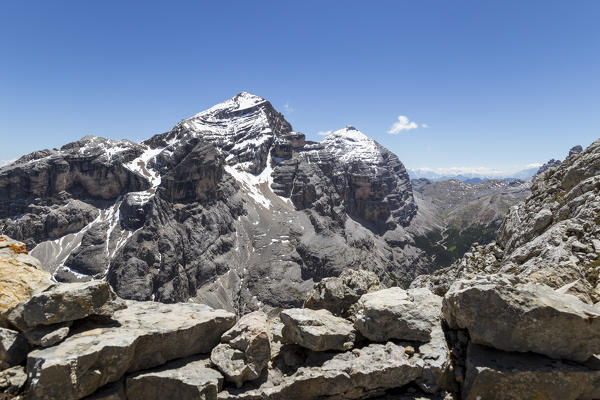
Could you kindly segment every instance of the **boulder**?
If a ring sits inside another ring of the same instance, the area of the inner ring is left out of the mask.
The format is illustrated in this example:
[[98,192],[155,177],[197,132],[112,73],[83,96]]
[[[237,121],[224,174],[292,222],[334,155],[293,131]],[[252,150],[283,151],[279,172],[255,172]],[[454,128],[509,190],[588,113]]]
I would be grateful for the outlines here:
[[263,399],[282,400],[293,399],[297,400],[320,399],[360,399],[369,398],[388,389],[401,387],[418,379],[422,370],[422,361],[407,357],[404,347],[389,342],[385,344],[371,344],[362,348],[342,353],[311,353],[303,365],[290,374],[283,374],[277,370],[269,370],[269,379],[261,384],[258,388],[227,389],[217,395],[220,400],[256,400]]
[[33,294],[37,293],[46,289],[54,284],[50,274],[40,269],[40,265],[38,260],[28,255],[24,244],[13,240],[5,236],[0,235],[0,327],[7,327],[6,314],[12,309],[20,303],[29,300]]
[[371,341],[380,342],[385,342],[392,339],[427,342],[431,339],[431,331],[439,323],[442,298],[432,293],[428,288],[418,288],[406,290],[397,287],[390,288],[366,294],[361,297],[357,305],[358,309],[354,325],[360,333]]
[[23,334],[31,346],[49,347],[61,342],[69,335],[71,322],[67,322],[58,324],[31,328],[23,332]]
[[421,377],[417,379],[416,383],[425,393],[436,393],[443,389],[450,391],[454,390],[452,378],[450,372],[451,368],[450,361],[450,352],[440,320],[431,330],[431,338],[429,342],[420,345],[418,351],[415,356],[423,361],[423,369]]
[[217,371],[208,367],[210,359],[194,357],[175,361],[167,364],[162,367],[142,372],[127,378],[126,390],[127,400],[162,400],[166,399],[181,400],[216,400],[218,391],[222,388],[223,376]]
[[51,325],[81,319],[93,315],[110,315],[115,311],[124,307],[124,303],[119,299],[106,281],[91,281],[79,283],[67,283],[59,285],[33,296],[27,301],[18,305],[8,315],[8,321],[13,325],[22,330],[42,325]]
[[29,348],[27,341],[19,332],[3,328],[0,328],[0,370],[2,370],[19,364],[26,359]]
[[545,285],[528,283],[520,284],[514,282],[510,276],[492,275],[468,280],[456,281],[443,299],[443,316],[451,329],[467,329],[473,343],[485,345],[506,351],[533,352],[555,358],[572,360],[582,362],[596,354],[600,354],[600,310],[584,303],[574,296],[559,293]]
[[480,345],[470,344],[467,352],[465,384],[463,390],[463,398],[467,400],[486,399],[494,400],[507,399],[538,399],[559,400],[596,399],[600,398],[600,370],[595,370],[576,364],[550,359],[541,355],[504,352]]
[[0,398],[3,398],[1,394],[15,395],[21,391],[25,384],[27,379],[27,376],[22,366],[15,366],[2,371],[0,371]]
[[91,395],[86,397],[85,396],[85,400],[128,400],[126,395],[125,384],[125,379],[123,378],[119,380],[106,385]]
[[379,278],[373,272],[365,270],[357,270],[347,269],[342,272],[339,277],[328,277],[315,284],[313,289],[309,292],[304,303],[304,308],[317,309],[324,309],[328,310],[337,316],[348,317],[352,315],[352,307],[360,298],[364,294],[374,291],[379,290],[380,286]]
[[226,379],[234,383],[237,387],[241,387],[243,382],[257,379],[267,366],[271,356],[271,343],[269,335],[269,324],[265,313],[258,311],[243,316],[235,326],[223,334],[221,338],[221,343],[212,350],[210,360],[224,374]]
[[125,374],[162,365],[171,360],[209,352],[217,345],[222,334],[235,324],[235,314],[221,310],[215,310],[205,305],[191,303],[169,304],[150,302],[127,302],[128,308],[116,312],[113,316],[114,326],[96,325],[91,322],[81,331],[74,334],[58,345],[30,352],[27,362],[27,371],[30,378],[29,395],[31,400],[59,398],[65,400],[81,399],[106,384],[117,380]]
[[327,310],[316,310],[295,308],[282,311],[279,316],[284,325],[282,333],[285,342],[291,344],[296,344],[308,349],[315,351],[320,351],[335,350],[344,351],[352,348],[355,337],[355,332],[351,323],[343,318],[337,317]]

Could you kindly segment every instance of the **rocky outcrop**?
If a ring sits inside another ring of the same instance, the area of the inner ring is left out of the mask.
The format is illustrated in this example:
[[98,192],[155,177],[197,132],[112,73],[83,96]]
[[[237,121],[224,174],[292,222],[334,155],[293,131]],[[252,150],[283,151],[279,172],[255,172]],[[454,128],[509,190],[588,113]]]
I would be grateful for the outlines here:
[[123,376],[127,372],[133,372],[162,365],[170,360],[208,352],[217,345],[222,334],[234,325],[235,319],[233,314],[197,304],[164,305],[160,303],[146,303],[128,302],[126,309],[115,312],[112,318],[118,325],[110,328],[102,325],[89,326],[84,330],[71,336],[59,345],[44,349],[35,350],[29,354],[27,362],[27,372],[30,378],[29,395],[31,399],[78,399],[92,393],[98,388]]
[[117,301],[116,295],[107,283],[102,281],[93,281],[82,283],[70,283],[59,285],[37,294],[13,308],[6,318],[11,324],[22,331],[42,325],[51,325],[78,320],[93,315],[112,315],[116,310],[126,307],[121,301]]
[[555,358],[584,362],[600,352],[600,310],[584,303],[573,296],[561,294],[544,285],[534,284],[519,284],[517,280],[508,277],[491,275],[471,280],[459,281],[452,286],[444,298],[443,308],[444,318],[451,329],[468,329],[472,343],[485,345],[506,351],[533,352]]
[[372,341],[383,342],[393,339],[423,342],[430,342],[432,329],[439,324],[440,311],[442,299],[427,289],[412,289],[407,291],[397,287],[393,287],[363,295],[358,302],[355,326],[361,334]]
[[246,381],[258,379],[263,371],[267,366],[271,356],[271,343],[268,320],[266,314],[259,312],[253,312],[242,317],[233,328],[224,333],[221,339],[221,343],[212,350],[210,360],[224,374],[226,379],[232,382],[239,388]]
[[468,400],[483,399],[540,398],[558,400],[593,399],[600,397],[600,370],[557,360],[533,354],[509,353],[498,351],[487,347],[474,344],[470,344],[467,353],[465,382],[463,392],[463,398]]
[[557,289],[573,284],[570,290],[591,305],[599,301],[600,246],[593,246],[600,238],[600,197],[598,193],[600,162],[600,141],[596,141],[580,153],[575,152],[559,165],[549,169],[537,177],[531,187],[531,194],[526,201],[510,209],[499,230],[496,242],[485,246],[475,245],[465,256],[450,267],[417,279],[410,286],[427,286],[440,295],[448,289],[450,283],[458,279],[469,279],[481,274],[504,273],[516,275],[523,281],[542,283]]
[[350,317],[357,311],[353,307],[363,294],[374,291],[379,290],[380,286],[379,280],[373,272],[361,270],[347,269],[341,273],[339,277],[334,277],[326,278],[315,284],[313,288],[308,294],[304,303],[304,308],[315,309],[325,309],[337,316]]
[[343,318],[336,317],[326,310],[294,309],[289,309],[281,312],[280,317],[284,325],[282,332],[283,338],[285,343],[295,344],[314,351],[320,351],[335,350],[342,351],[351,349],[353,347],[356,334],[351,323]]
[[161,367],[152,370],[144,371],[127,378],[126,395],[127,400],[151,400],[174,399],[188,400],[207,399],[215,399],[223,384],[223,376],[216,370],[209,368],[210,362],[206,359],[194,357],[168,363]]
[[0,372],[0,398],[2,398],[2,394],[9,396],[5,398],[18,398],[17,395],[26,384],[27,376],[22,366],[17,366],[15,367],[9,368]]

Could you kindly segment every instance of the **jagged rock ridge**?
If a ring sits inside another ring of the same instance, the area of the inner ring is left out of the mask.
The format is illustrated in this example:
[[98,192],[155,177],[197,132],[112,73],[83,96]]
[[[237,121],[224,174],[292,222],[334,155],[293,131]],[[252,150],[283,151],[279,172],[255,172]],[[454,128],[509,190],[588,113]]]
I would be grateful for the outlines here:
[[395,155],[350,126],[327,136],[321,143],[308,142],[266,100],[245,92],[177,124],[171,131],[153,137],[140,144],[89,137],[56,149],[33,153],[0,170],[0,231],[23,241],[49,272],[60,281],[78,281],[104,277],[122,298],[173,302],[191,299],[243,313],[265,306],[298,306],[314,281],[341,273],[345,268],[354,267],[372,270],[387,284],[400,283],[407,285],[417,274],[426,272],[426,261],[406,230],[417,211],[407,173]]

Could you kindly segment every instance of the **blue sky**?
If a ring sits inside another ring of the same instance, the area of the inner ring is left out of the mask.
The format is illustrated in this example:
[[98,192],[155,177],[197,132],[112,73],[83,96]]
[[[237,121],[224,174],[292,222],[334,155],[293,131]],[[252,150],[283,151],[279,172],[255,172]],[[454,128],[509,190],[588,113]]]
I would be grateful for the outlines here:
[[481,167],[507,170],[564,156],[573,144],[590,145],[600,134],[600,1],[385,1],[363,2],[303,1],[156,2],[148,1],[20,1],[0,2],[0,160],[14,158],[37,149],[55,147],[89,134],[137,141],[169,129],[179,121],[244,90],[268,98],[298,130],[319,141],[318,133],[352,124],[396,153],[408,168]]

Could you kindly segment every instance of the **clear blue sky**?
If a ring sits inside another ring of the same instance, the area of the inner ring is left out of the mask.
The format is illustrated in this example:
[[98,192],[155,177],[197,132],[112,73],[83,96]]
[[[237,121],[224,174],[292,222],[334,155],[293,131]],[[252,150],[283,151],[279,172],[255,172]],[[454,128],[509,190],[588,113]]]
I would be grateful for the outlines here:
[[[180,120],[244,90],[268,98],[298,130],[317,140],[317,132],[338,129],[350,123],[398,154],[408,167],[470,167],[511,168],[563,156],[573,144],[587,145],[600,136],[600,1],[478,1],[246,1],[212,2],[145,1],[2,1],[0,8],[0,159],[9,159],[37,149],[55,147],[89,134],[137,140],[168,130]],[[393,135],[386,133],[402,114],[420,127]]]

